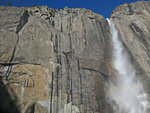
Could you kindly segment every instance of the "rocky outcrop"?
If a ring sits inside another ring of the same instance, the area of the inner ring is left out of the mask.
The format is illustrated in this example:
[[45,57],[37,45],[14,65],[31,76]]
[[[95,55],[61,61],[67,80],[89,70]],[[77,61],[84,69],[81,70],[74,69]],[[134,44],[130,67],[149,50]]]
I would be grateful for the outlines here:
[[[47,6],[35,7],[24,7],[20,8],[12,7],[5,7],[1,6],[0,9],[0,73],[2,88],[8,91],[9,95],[4,97],[14,97],[10,102],[14,101],[14,106],[22,113],[97,113],[112,113],[111,108],[107,102],[106,103],[105,93],[107,93],[107,86],[106,84],[115,71],[113,69],[111,61],[112,53],[112,47],[109,26],[105,18],[89,10],[78,8],[65,8],[60,10],[48,8]],[[150,18],[150,2],[138,2],[129,5],[125,4],[116,8],[111,16],[113,19],[119,32],[120,37],[127,50],[130,54],[134,65],[137,70],[137,74],[142,78],[148,93],[149,83],[149,50]],[[8,111],[7,106],[4,110],[5,113]]]

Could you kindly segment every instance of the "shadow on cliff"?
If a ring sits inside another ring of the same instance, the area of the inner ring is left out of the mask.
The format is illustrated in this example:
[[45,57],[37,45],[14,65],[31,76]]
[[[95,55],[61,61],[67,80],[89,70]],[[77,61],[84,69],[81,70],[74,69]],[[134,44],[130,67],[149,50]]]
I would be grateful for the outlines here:
[[6,87],[3,83],[2,81],[2,77],[0,77],[0,113],[20,113],[19,108],[16,103],[17,103],[17,97],[13,97],[13,100],[11,97]]

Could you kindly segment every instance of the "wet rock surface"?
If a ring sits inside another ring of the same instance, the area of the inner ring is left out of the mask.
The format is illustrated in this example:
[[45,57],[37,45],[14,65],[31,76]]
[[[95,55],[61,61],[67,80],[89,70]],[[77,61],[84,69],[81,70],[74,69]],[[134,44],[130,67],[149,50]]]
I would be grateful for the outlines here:
[[129,4],[125,4],[121,6],[118,7],[111,16],[113,19],[119,32],[120,37],[122,41],[125,46],[131,57],[131,60],[136,70],[137,75],[141,78],[145,87],[147,93],[148,92],[149,94],[149,89],[150,83],[149,85],[150,77],[150,54],[150,13],[150,2],[137,2],[135,3]]

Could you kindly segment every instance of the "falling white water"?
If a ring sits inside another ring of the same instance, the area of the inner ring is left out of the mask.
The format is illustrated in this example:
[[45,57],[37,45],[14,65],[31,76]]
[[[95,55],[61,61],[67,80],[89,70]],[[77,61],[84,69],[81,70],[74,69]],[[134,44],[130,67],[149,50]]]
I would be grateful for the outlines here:
[[113,50],[113,56],[112,60],[113,62],[113,66],[116,71],[115,80],[111,81],[109,85],[109,90],[107,95],[108,97],[108,101],[112,103],[113,102],[112,106],[114,111],[114,113],[147,113],[147,109],[149,104],[147,100],[147,96],[146,93],[145,93],[141,83],[139,82],[141,81],[136,78],[136,72],[134,68],[131,63],[130,58],[128,55],[127,51],[124,48],[122,43],[119,38],[117,29],[116,29],[112,19],[107,19],[108,22],[110,27],[110,31],[112,36]]

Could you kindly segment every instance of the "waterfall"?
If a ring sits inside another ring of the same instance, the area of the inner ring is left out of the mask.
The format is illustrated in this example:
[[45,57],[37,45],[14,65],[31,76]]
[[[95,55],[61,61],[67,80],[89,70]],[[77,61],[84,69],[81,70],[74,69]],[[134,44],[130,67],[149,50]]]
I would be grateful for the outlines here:
[[115,72],[115,74],[114,79],[110,81],[108,90],[107,95],[108,99],[107,99],[110,104],[111,102],[111,105],[114,111],[112,112],[117,113],[147,113],[147,109],[149,104],[148,102],[146,93],[144,91],[142,84],[138,78],[136,76],[136,71],[132,65],[130,59],[130,58],[121,41],[119,38],[117,28],[116,30],[115,25],[112,19],[107,19],[108,22],[110,27],[111,37],[112,35],[113,52],[112,61]]

